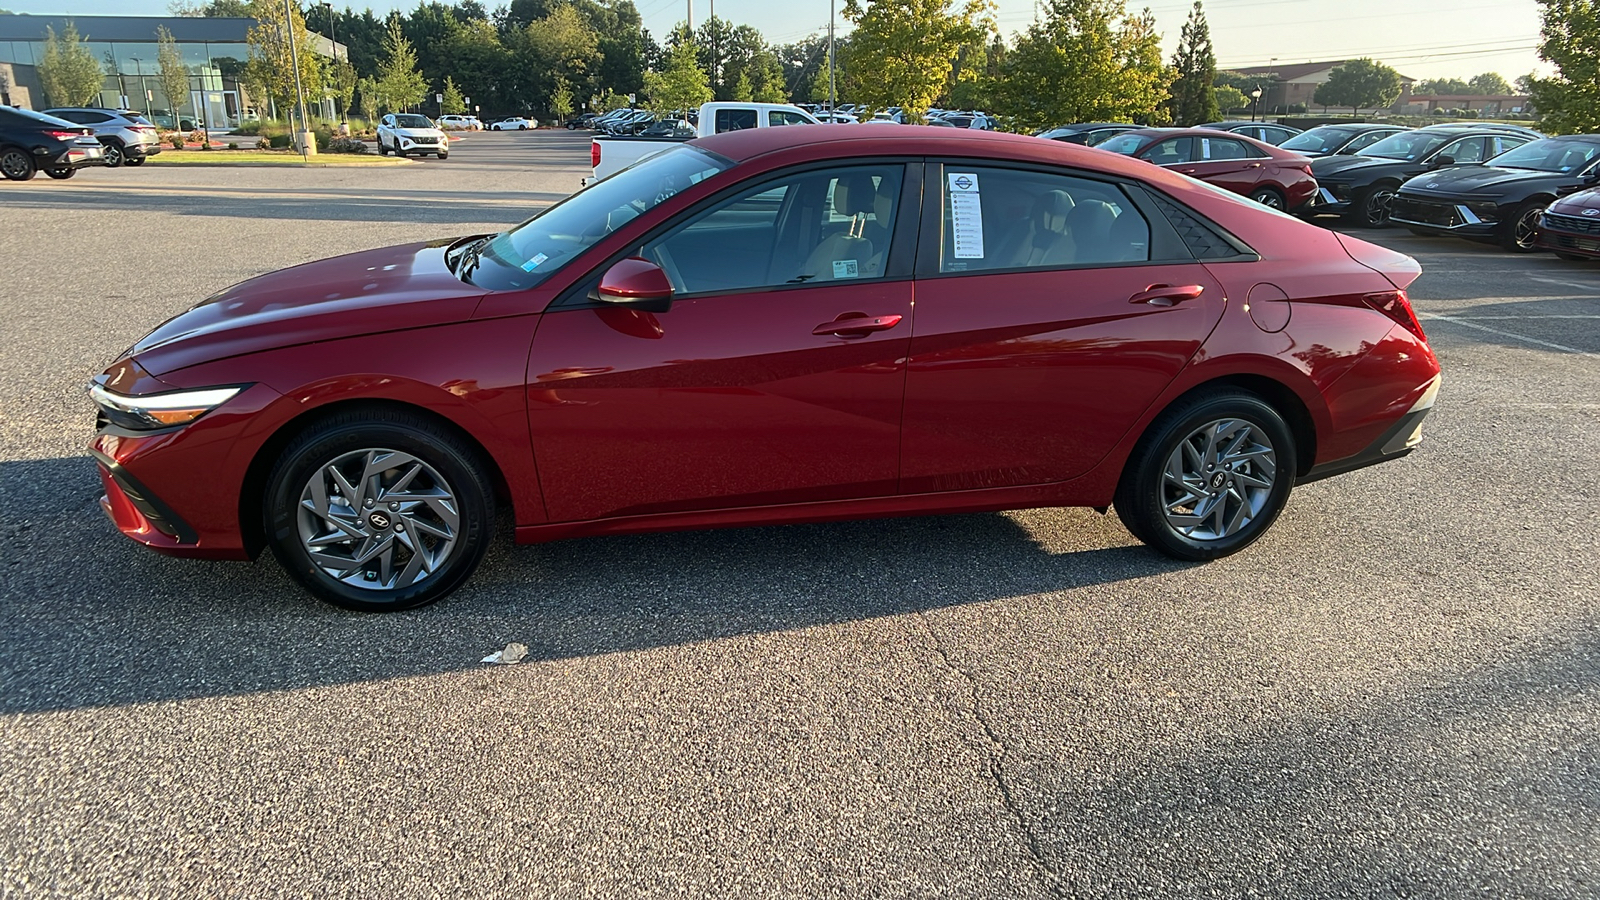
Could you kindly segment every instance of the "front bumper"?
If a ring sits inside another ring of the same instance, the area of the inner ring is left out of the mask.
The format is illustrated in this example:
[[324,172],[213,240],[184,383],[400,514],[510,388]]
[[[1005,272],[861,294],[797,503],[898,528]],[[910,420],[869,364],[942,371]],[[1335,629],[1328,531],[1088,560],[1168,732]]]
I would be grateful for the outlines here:
[[449,152],[448,139],[422,138],[411,138],[403,136],[397,136],[397,148],[399,153],[430,153]]
[[1341,214],[1351,208],[1349,188],[1343,185],[1323,183],[1319,185],[1308,201],[1295,212],[1304,215],[1324,215]]
[[1600,216],[1593,217],[1567,216],[1546,211],[1538,223],[1537,244],[1541,248],[1564,254],[1600,259]]
[[1467,237],[1493,237],[1500,225],[1498,214],[1489,212],[1482,203],[1474,204],[1456,200],[1422,198],[1401,193],[1396,195],[1392,203],[1390,221],[1395,224],[1439,234],[1450,234]]

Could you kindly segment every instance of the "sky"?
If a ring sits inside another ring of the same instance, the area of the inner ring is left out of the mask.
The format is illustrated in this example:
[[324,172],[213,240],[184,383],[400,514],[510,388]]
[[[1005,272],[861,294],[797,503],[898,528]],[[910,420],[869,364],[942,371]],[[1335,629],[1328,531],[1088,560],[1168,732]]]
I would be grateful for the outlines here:
[[[1205,7],[1220,68],[1278,64],[1371,56],[1414,78],[1467,77],[1486,71],[1497,71],[1509,81],[1531,71],[1550,72],[1535,54],[1540,22],[1536,0],[1459,0],[1449,5],[1433,0],[1207,0]],[[716,14],[737,24],[753,24],[773,43],[789,43],[826,29],[829,15],[828,0],[793,0],[779,4],[766,0],[720,0]],[[0,7],[33,14],[126,15],[165,15],[168,0],[0,0]],[[686,16],[688,3],[693,2],[696,22],[709,15],[714,0],[635,0],[650,32],[658,38]],[[1150,0],[1128,3],[1131,10],[1147,5],[1154,12],[1169,59],[1191,4],[1182,0]],[[1034,0],[996,0],[1000,30],[1008,36],[1027,27],[1034,17]],[[414,9],[418,0],[335,0],[336,5],[378,11]],[[490,9],[501,4],[485,0]],[[847,29],[839,18],[840,34]]]

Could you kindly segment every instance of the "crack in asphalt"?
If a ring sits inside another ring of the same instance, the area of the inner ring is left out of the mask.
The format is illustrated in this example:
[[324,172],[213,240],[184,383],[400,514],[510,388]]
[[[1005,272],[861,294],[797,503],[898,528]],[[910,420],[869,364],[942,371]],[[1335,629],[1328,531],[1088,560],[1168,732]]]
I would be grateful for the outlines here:
[[988,774],[994,783],[1004,805],[1016,823],[1024,838],[1029,851],[1030,861],[1040,874],[1045,885],[1053,896],[1067,898],[1060,874],[1053,870],[1046,861],[1039,841],[1014,795],[1006,778],[1003,764],[1008,748],[992,726],[979,701],[976,680],[967,670],[954,663],[945,648],[944,643],[924,611],[918,610],[916,614],[931,644],[931,649],[944,668],[958,675],[966,683],[969,703],[969,710],[982,729],[990,745],[988,752]]

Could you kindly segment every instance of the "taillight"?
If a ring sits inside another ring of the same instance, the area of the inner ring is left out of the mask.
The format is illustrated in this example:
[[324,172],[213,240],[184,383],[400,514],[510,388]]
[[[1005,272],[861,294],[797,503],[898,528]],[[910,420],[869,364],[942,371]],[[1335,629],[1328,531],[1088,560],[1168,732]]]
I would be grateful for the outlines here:
[[598,167],[601,159],[601,145],[596,141],[591,143],[591,167]]
[[1367,305],[1384,314],[1411,332],[1420,339],[1427,339],[1404,290],[1396,290],[1367,294],[1363,298]]
[[73,140],[79,137],[83,136],[84,132],[68,131],[47,131],[46,134],[54,139],[64,141]]

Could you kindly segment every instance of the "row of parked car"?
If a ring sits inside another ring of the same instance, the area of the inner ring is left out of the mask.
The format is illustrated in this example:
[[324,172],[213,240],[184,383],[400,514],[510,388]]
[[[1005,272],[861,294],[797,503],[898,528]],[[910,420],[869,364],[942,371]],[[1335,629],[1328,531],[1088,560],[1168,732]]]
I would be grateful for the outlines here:
[[161,152],[159,130],[140,114],[132,111],[90,108],[58,108],[39,112],[20,108],[0,107],[0,175],[15,181],[29,180],[41,171],[54,179],[72,178],[79,169],[90,166],[139,166],[148,158]]
[[1451,235],[1495,243],[1515,253],[1547,248],[1568,259],[1600,258],[1600,156],[1600,134],[1551,137],[1521,126],[1487,123],[1448,123],[1413,129],[1384,123],[1339,123],[1302,131],[1273,123],[1219,122],[1192,129],[1143,128],[1125,123],[1080,123],[1040,132],[1038,137],[1082,144],[1147,160],[1244,195],[1262,204],[1309,218],[1336,215],[1359,227],[1380,228],[1394,223],[1423,235]]

